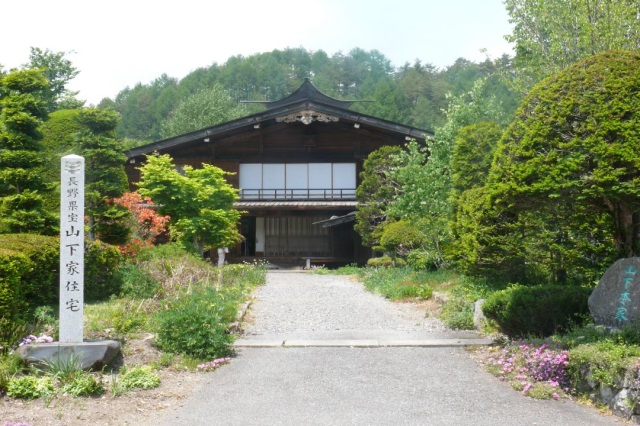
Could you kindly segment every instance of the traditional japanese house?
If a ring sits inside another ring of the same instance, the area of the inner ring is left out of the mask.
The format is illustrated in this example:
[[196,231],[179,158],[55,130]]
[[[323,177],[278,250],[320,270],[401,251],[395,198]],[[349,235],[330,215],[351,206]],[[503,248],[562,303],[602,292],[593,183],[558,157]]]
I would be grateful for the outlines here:
[[234,174],[228,177],[230,183],[239,189],[238,209],[245,211],[240,226],[244,241],[236,247],[230,248],[230,260],[265,258],[273,262],[306,265],[310,263],[364,263],[370,256],[370,251],[362,246],[353,226],[356,203],[356,189],[364,160],[368,154],[384,145],[402,145],[411,139],[424,140],[426,131],[351,111],[349,107],[354,101],[338,100],[321,93],[308,79],[290,96],[276,101],[263,102],[266,110],[246,117],[142,146],[128,151],[127,171],[132,187],[139,179],[138,167],[145,161],[145,156],[156,152],[170,155],[178,167],[186,165],[198,167],[203,163],[211,164]]

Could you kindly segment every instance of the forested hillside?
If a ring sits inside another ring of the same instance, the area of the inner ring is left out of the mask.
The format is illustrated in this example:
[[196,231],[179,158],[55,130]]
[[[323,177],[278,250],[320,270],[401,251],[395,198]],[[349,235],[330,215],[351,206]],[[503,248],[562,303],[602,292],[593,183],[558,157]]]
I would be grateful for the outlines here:
[[[462,58],[443,70],[417,60],[397,68],[379,51],[355,48],[347,54],[339,53],[329,56],[323,51],[310,51],[303,48],[290,48],[244,57],[239,55],[230,58],[223,64],[215,64],[195,70],[180,80],[166,75],[159,76],[154,82],[123,89],[113,100],[106,98],[100,103],[99,108],[112,107],[122,116],[117,132],[120,138],[135,139],[134,144],[155,140],[169,136],[163,129],[163,122],[170,118],[174,110],[192,95],[219,85],[226,90],[230,99],[237,103],[246,100],[276,100],[289,94],[300,86],[305,78],[310,78],[321,91],[336,98],[371,101],[354,104],[353,110],[431,131],[444,123],[449,94],[458,95],[469,91],[477,79],[485,77],[488,81],[485,87],[486,95],[495,95],[509,113],[515,110],[518,99],[500,76],[506,74],[511,65],[511,58],[507,57],[475,63]],[[249,114],[256,105],[250,105],[243,112]]]

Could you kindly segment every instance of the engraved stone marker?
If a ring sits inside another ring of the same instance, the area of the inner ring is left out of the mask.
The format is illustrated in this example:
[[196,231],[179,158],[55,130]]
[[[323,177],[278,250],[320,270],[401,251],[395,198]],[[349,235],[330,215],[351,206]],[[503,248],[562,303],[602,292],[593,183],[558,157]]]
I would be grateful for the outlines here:
[[50,343],[34,343],[21,346],[16,352],[29,364],[41,364],[46,361],[68,359],[75,356],[83,369],[101,369],[105,367],[115,368],[121,365],[122,355],[119,342],[113,340],[83,341],[84,274],[84,182],[85,162],[84,158],[76,155],[62,157],[61,164],[61,209],[60,232],[60,290],[59,341]]
[[85,163],[84,158],[76,155],[69,155],[62,158],[61,163],[61,203],[60,226],[60,280],[59,339],[60,343],[83,343],[84,273],[84,181]]
[[607,270],[590,296],[588,302],[590,311],[596,325],[603,325],[609,327],[616,328],[635,323],[640,320],[640,257],[619,259]]

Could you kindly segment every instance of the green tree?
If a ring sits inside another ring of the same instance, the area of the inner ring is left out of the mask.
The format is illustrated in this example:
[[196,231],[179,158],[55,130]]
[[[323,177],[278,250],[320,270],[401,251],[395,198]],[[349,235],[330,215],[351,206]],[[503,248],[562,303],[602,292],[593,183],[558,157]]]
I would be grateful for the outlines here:
[[535,83],[587,57],[613,49],[637,50],[640,46],[640,21],[638,17],[639,5],[637,0],[600,0],[596,1],[584,0],[505,0],[505,5],[514,29],[512,34],[506,37],[507,41],[515,44],[515,64],[519,74],[520,88],[525,91]]
[[397,187],[388,175],[399,165],[396,159],[402,148],[395,146],[384,146],[370,154],[364,161],[363,170],[360,174],[361,182],[356,191],[358,203],[357,208],[355,229],[362,238],[363,244],[371,247],[379,245],[379,240],[381,233],[379,226],[387,220],[387,207],[394,199],[397,193]]
[[640,156],[637,149],[640,138],[640,104],[636,101],[640,91],[640,52],[611,51],[584,60],[545,80],[532,89],[501,141],[490,173],[488,190],[491,202],[509,221],[502,221],[501,227],[528,227],[527,232],[518,233],[523,249],[520,256],[541,264],[545,272],[561,282],[580,268],[595,275],[617,257],[637,256],[640,252]]
[[491,165],[495,149],[502,134],[502,129],[497,123],[490,121],[483,121],[468,126],[462,127],[457,134],[451,157],[452,186],[455,194],[459,194],[476,186],[483,186],[486,182]]
[[46,104],[47,111],[51,112],[58,109],[68,109],[79,108],[83,106],[84,102],[76,99],[78,92],[69,91],[66,87],[69,81],[76,77],[79,72],[73,65],[71,61],[65,58],[66,52],[53,52],[48,49],[43,50],[39,48],[31,47],[29,62],[23,65],[24,68],[29,69],[41,70],[42,74],[49,82],[48,90],[43,92],[43,97]]
[[[56,110],[49,114],[47,120],[43,122],[39,129],[42,136],[41,144],[42,148],[41,154],[43,159],[43,177],[45,181],[58,183],[60,180],[61,157],[71,154],[81,155],[76,142],[76,137],[82,126],[77,119],[80,109]],[[55,190],[45,195],[45,206],[52,211],[59,211],[60,195],[58,190]]]
[[[457,263],[464,273],[477,276],[482,270],[481,264],[486,261],[485,255],[482,251],[482,238],[488,233],[487,228],[494,225],[487,218],[487,209],[491,207],[487,204],[485,187],[494,154],[502,133],[502,129],[497,123],[490,121],[482,121],[477,123],[461,128],[457,135],[451,159],[452,186],[451,201],[455,210],[450,228],[453,234],[452,246],[448,256]],[[500,271],[505,271],[505,265],[500,265]]]
[[372,89],[365,97],[372,102],[361,103],[357,103],[353,109],[368,115],[385,118],[384,119],[401,123],[408,124],[410,116],[410,106],[404,94],[397,83],[390,78],[377,80]]
[[410,106],[409,119],[411,125],[421,129],[432,130],[444,124],[447,104],[447,93],[451,91],[451,84],[442,78],[442,74],[432,64],[423,64],[418,60],[411,66],[407,63],[396,72],[395,78],[406,99]]
[[452,97],[446,114],[448,122],[436,129],[435,136],[427,138],[424,147],[413,141],[408,144],[408,149],[400,154],[401,163],[406,165],[394,171],[393,177],[402,187],[401,193],[392,208],[393,213],[399,216],[439,217],[446,218],[451,210],[449,199],[452,186],[451,160],[456,138],[461,128],[483,120],[503,121],[504,114],[495,97],[486,97],[483,91],[485,80],[478,80],[471,91],[461,96]]
[[436,129],[435,136],[428,138],[424,146],[412,141],[407,144],[407,149],[399,154],[399,160],[403,166],[396,169],[392,174],[392,179],[397,182],[401,189],[399,196],[389,209],[390,214],[399,218],[413,218],[415,222],[421,224],[427,245],[426,250],[437,255],[433,262],[437,265],[444,264],[444,247],[451,242],[452,235],[449,225],[454,209],[451,198],[452,183],[451,158],[456,136],[461,128],[479,121],[485,120],[502,121],[503,112],[495,97],[485,97],[484,92],[485,80],[478,80],[471,91],[462,96],[452,97],[447,113],[447,122],[441,127]]
[[[117,129],[117,137],[122,138],[130,138],[148,142],[159,139],[161,125],[170,113],[179,102],[177,84],[176,79],[163,74],[148,85],[138,83],[132,88],[127,87],[118,94],[115,100],[116,110],[120,113],[122,118]],[[110,106],[109,102],[103,99],[100,103],[101,106]]]
[[80,110],[76,118],[81,127],[76,136],[76,143],[80,153],[85,159],[85,195],[86,215],[88,219],[88,239],[97,239],[110,244],[123,244],[127,242],[129,230],[125,220],[130,216],[127,209],[110,201],[118,197],[128,190],[128,181],[124,169],[126,157],[121,151],[115,132],[119,116],[115,111],[91,108]]
[[47,89],[47,81],[38,70],[13,70],[0,78],[0,233],[17,233],[26,232],[50,234],[55,231],[55,217],[45,209],[43,195],[49,191],[51,186],[43,177],[43,159],[41,153],[41,135],[38,129],[40,125],[47,116],[43,94]]
[[166,138],[198,130],[231,120],[246,115],[246,111],[245,106],[236,102],[221,85],[215,84],[212,88],[200,91],[192,95],[178,105],[169,118],[162,126],[161,136]]
[[172,237],[180,241],[200,254],[207,249],[230,246],[238,242],[240,238],[237,227],[241,213],[233,208],[233,204],[237,197],[237,190],[227,183],[224,177],[227,173],[216,167],[206,164],[200,169],[184,166],[182,175],[176,168],[168,155],[154,156],[147,156],[147,161],[141,168],[141,179],[138,192],[143,196],[151,198],[159,207],[159,214],[170,216],[170,230]]

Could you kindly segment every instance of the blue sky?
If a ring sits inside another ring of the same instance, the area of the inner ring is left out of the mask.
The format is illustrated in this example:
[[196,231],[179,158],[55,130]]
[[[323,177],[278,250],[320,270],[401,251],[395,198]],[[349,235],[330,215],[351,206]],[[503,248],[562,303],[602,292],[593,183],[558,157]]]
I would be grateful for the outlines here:
[[444,69],[460,57],[479,62],[485,58],[483,48],[492,59],[512,50],[503,37],[512,30],[502,0],[236,0],[228,1],[184,0],[111,0],[103,2],[80,0],[33,0],[29,2],[12,1],[2,5],[3,24],[0,28],[0,63],[7,68],[16,67],[28,61],[29,46],[69,52],[67,56],[81,72],[69,87],[80,92],[78,97],[96,105],[104,96],[114,98],[119,91],[138,82],[149,83],[163,73],[180,79],[194,69],[224,62],[232,55],[247,55],[290,47],[302,47],[309,50],[323,50],[330,55],[340,51],[346,54],[354,47],[380,51],[396,66],[418,59]]

